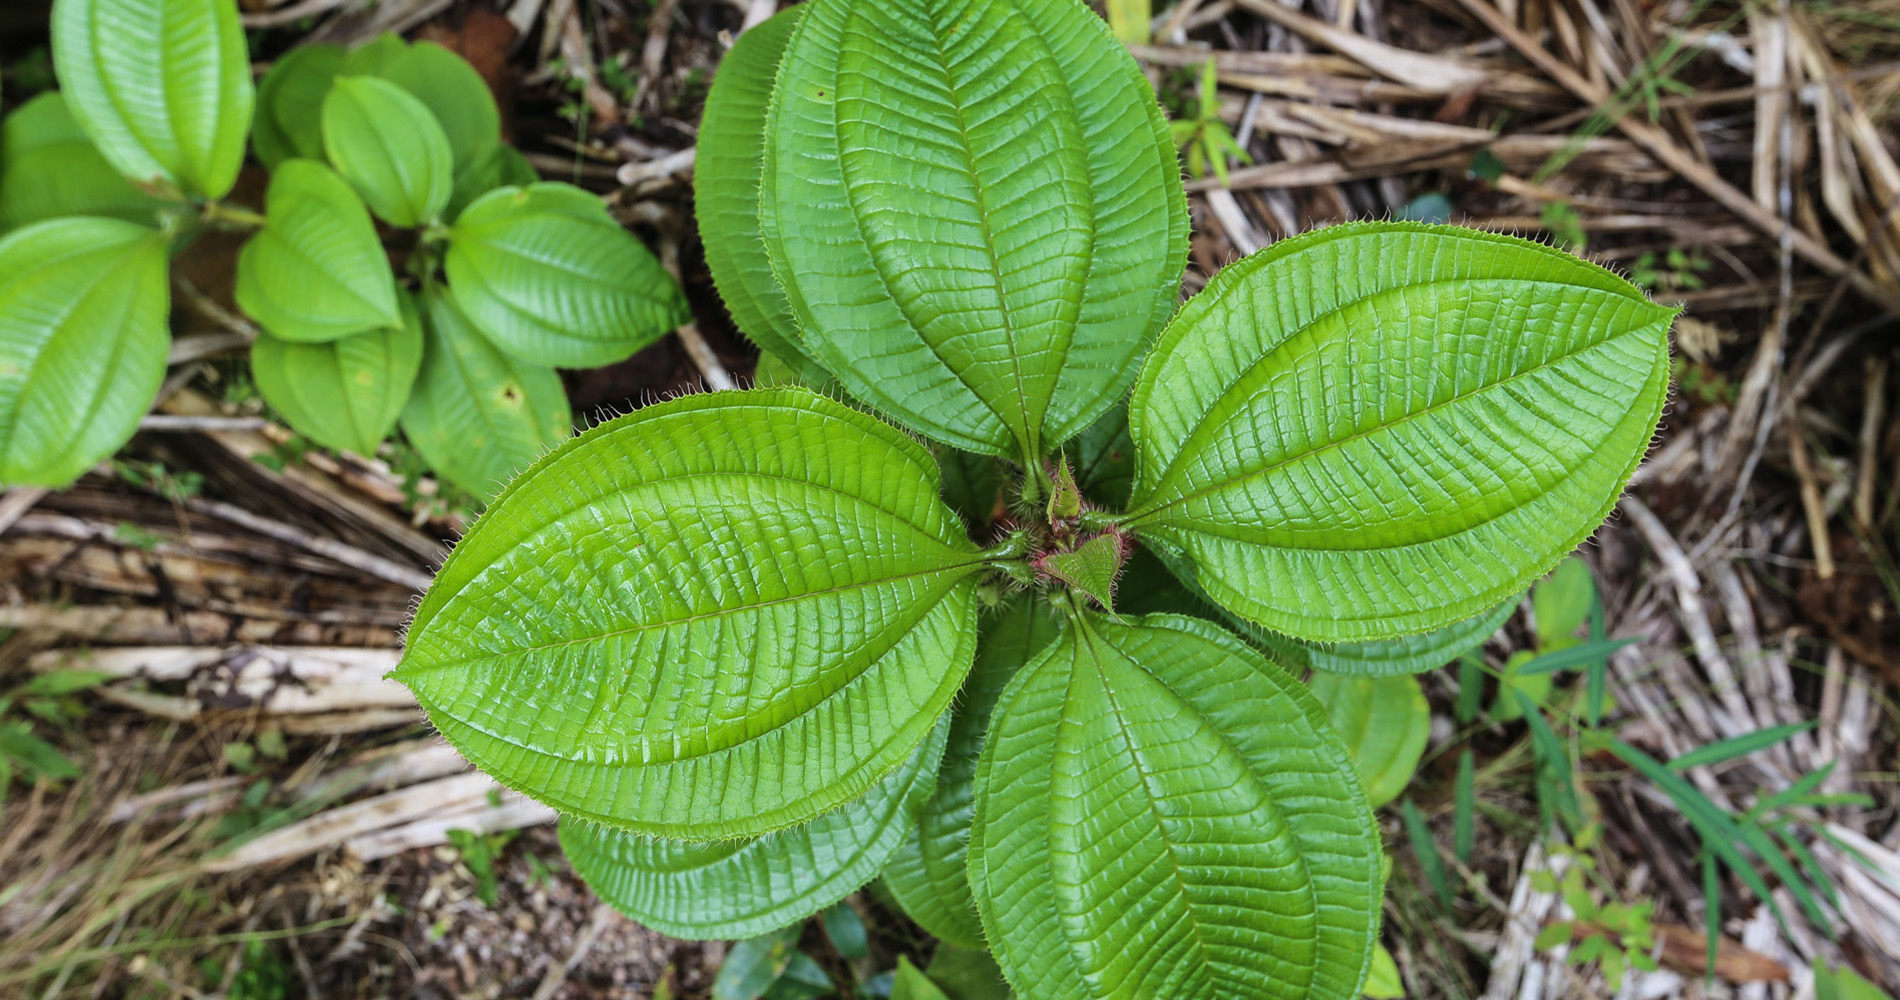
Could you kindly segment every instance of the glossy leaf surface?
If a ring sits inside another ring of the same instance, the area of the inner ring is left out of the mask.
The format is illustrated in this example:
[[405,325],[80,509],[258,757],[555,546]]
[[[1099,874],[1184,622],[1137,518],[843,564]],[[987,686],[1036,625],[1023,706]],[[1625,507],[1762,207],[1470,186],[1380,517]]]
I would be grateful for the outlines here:
[[350,182],[377,216],[395,226],[416,227],[439,220],[453,190],[453,155],[447,136],[429,108],[403,88],[381,78],[339,75],[325,99],[321,115],[325,153],[338,172]]
[[643,834],[691,840],[754,836],[807,821],[862,794],[910,756],[960,687],[975,652],[975,575],[983,564],[955,517],[939,500],[936,466],[923,448],[890,425],[805,390],[783,389],[688,396],[638,410],[569,442],[510,485],[457,547],[418,610],[396,678],[411,686],[445,738],[490,775],[563,811]]
[[1356,996],[1369,962],[1381,892],[1379,839],[1350,759],[1305,689],[1235,637],[1198,619],[1157,614],[1125,625],[1090,615],[1021,671],[998,701],[978,775],[970,874],[988,937],[1006,974],[1023,1000],[1175,997],[1340,1000]]
[[107,160],[134,183],[171,186],[189,194],[219,199],[231,190],[243,161],[254,101],[248,50],[235,3],[225,0],[60,0],[54,4],[51,29],[55,66],[72,112]]
[[1140,462],[1129,525],[1177,546],[1197,565],[1199,583],[1214,600],[1260,625],[1309,641],[1372,640],[1432,629],[1475,615],[1522,590],[1599,526],[1647,447],[1668,390],[1667,333],[1673,314],[1612,273],[1541,244],[1470,230],[1391,223],[1343,225],[1286,240],[1222,271],[1162,334],[1133,394],[1129,416]]
[[0,238],[0,485],[65,486],[130,438],[151,403],[165,372],[169,300],[167,239],[155,230],[109,218],[70,218],[37,223]]
[[796,5],[743,33],[719,64],[701,122],[694,172],[695,209],[708,265],[718,290],[738,328],[766,352],[785,361],[807,378],[817,366],[800,347],[800,338],[790,306],[767,257],[760,227],[760,186],[763,167],[767,109],[780,58],[804,7]]
[[275,170],[282,162],[294,158],[321,160],[325,155],[322,140],[322,107],[347,56],[342,46],[327,44],[307,44],[292,49],[274,63],[258,85],[253,144],[258,157],[268,169]]
[[622,360],[682,324],[688,315],[681,291],[650,252],[609,216],[600,198],[566,184],[540,183],[521,188],[500,188],[481,197],[463,211],[452,229],[445,264],[453,294],[471,321],[501,348],[524,359],[564,367],[593,367]]
[[935,792],[925,803],[911,834],[884,870],[884,881],[907,914],[935,937],[968,948],[984,948],[983,931],[967,876],[967,857],[974,806],[974,780],[986,730],[998,695],[1018,670],[1037,655],[1058,633],[1057,621],[1039,600],[1019,599],[984,623],[973,668],[959,698]]
[[950,4],[905,0],[877,4],[823,0],[809,5],[789,44],[768,119],[761,215],[767,248],[808,350],[854,394],[944,443],[981,453],[1033,460],[1089,423],[1128,385],[1143,345],[1174,303],[1185,252],[1186,219],[1177,161],[1149,84],[1099,19],[1075,1],[979,0]]
[[163,202],[135,188],[104,158],[76,122],[59,93],[40,94],[9,114],[0,130],[0,232],[47,219],[84,215],[111,217],[149,225]]
[[442,129],[451,149],[453,170],[456,175],[501,142],[500,114],[494,96],[479,73],[465,59],[441,45],[427,40],[417,42],[382,68],[378,75],[407,91],[429,109]]
[[324,164],[309,160],[290,160],[274,172],[267,194],[266,223],[239,254],[235,292],[236,303],[273,335],[284,340],[319,343],[365,331],[402,326],[395,279],[369,213],[350,185]]
[[1422,756],[1430,728],[1430,711],[1417,678],[1407,675],[1383,677],[1349,677],[1316,671],[1308,682],[1309,689],[1325,709],[1332,726],[1354,758],[1369,801],[1374,808],[1391,801],[1404,791]]
[[425,338],[423,362],[411,397],[399,420],[406,436],[433,469],[464,490],[485,500],[492,499],[515,474],[527,468],[548,450],[570,436],[574,420],[559,375],[551,368],[518,361],[495,348],[473,328],[447,295],[437,288],[424,293],[420,302]]
[[296,431],[322,446],[374,457],[378,445],[392,432],[408,400],[421,365],[424,340],[418,313],[405,292],[402,297],[403,323],[322,343],[303,343],[281,340],[266,332],[251,345],[252,373],[262,396]]
[[756,838],[700,843],[655,839],[582,821],[566,820],[561,825],[560,840],[577,873],[603,898],[636,922],[674,937],[700,940],[745,938],[800,921],[839,901],[871,880],[902,841],[934,785],[949,726],[946,718],[908,760],[859,799],[808,823]]

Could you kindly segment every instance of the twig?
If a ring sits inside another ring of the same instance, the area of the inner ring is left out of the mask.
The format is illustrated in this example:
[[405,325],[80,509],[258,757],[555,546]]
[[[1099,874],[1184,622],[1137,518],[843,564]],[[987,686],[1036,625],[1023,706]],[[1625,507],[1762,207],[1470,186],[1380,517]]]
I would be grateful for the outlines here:
[[368,6],[363,0],[305,0],[295,4],[273,11],[240,15],[243,28],[254,30],[278,27],[320,15],[352,3],[360,7]]
[[[716,391],[737,389],[736,382],[706,341],[694,321],[690,320],[677,328],[675,332],[693,363],[700,372],[707,388]],[[666,270],[678,281],[680,277],[679,253],[680,247],[677,239],[668,239],[661,243],[661,261]]]
[[652,160],[624,164],[617,169],[616,178],[621,185],[631,187],[642,182],[667,178],[692,169],[696,159],[696,147],[690,147]]
[[141,419],[138,429],[143,432],[179,432],[250,431],[260,430],[268,425],[268,421],[259,417],[196,416],[188,415],[151,414]]
[[1797,420],[1791,427],[1788,435],[1791,463],[1799,484],[1799,492],[1806,518],[1818,577],[1823,580],[1833,579],[1835,568],[1828,529],[1826,505],[1817,483],[1803,431]]
[[51,491],[36,487],[17,487],[0,494],[0,533],[4,533]]
[[751,29],[773,16],[777,11],[777,0],[750,0],[742,26],[742,31]]
[[368,574],[420,592],[427,589],[431,581],[429,575],[332,539],[320,537],[285,523],[262,517],[228,503],[200,498],[191,498],[185,502],[189,509],[228,521],[255,532],[302,548]]
[[197,313],[231,333],[243,337],[247,343],[259,336],[259,328],[249,320],[228,310],[200,290],[184,276],[174,275],[173,283],[181,299]]
[[[1792,251],[1827,273],[1842,278],[1865,297],[1890,312],[1900,315],[1900,292],[1884,287],[1831,251],[1827,246],[1798,229],[1784,228],[1783,221],[1761,207],[1754,200],[1695,159],[1664,132],[1628,115],[1621,115],[1615,126],[1658,160],[1762,232],[1779,240],[1785,233]],[[1526,58],[1585,103],[1599,107],[1609,102],[1611,94],[1584,78],[1515,25],[1500,10],[1484,0],[1459,0],[1459,4]],[[1265,4],[1270,0],[1248,0]]]
[[1885,358],[1869,358],[1866,363],[1864,386],[1863,418],[1859,442],[1859,458],[1852,514],[1860,525],[1871,531],[1874,524],[1876,479],[1880,441],[1885,427],[1885,403],[1888,362]]
[[602,903],[596,906],[589,924],[576,941],[572,951],[565,961],[549,970],[535,991],[532,1000],[551,1000],[558,993],[568,977],[578,967],[606,929],[619,919],[619,915],[608,904]]

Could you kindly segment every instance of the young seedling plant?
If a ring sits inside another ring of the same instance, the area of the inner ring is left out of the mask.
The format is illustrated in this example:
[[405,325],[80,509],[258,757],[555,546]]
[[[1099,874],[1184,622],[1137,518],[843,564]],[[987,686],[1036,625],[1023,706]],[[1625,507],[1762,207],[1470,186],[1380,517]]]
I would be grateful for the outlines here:
[[[250,234],[236,263],[234,302],[262,331],[250,349],[253,376],[264,400],[300,433],[321,446],[369,455],[397,428],[440,475],[480,498],[571,432],[572,415],[555,367],[592,367],[621,360],[673,329],[686,315],[683,296],[657,260],[587,191],[539,180],[523,156],[502,140],[500,114],[488,86],[468,63],[439,45],[386,35],[353,50],[326,44],[301,46],[278,59],[256,87],[235,0],[57,0],[52,11],[52,45],[62,91],[36,97],[7,118],[0,165],[0,285],[0,485],[64,486],[126,443],[153,402],[168,367],[169,260],[199,237],[216,229]],[[233,202],[248,141],[269,179],[261,210]]]
[[879,875],[922,926],[954,945],[986,946],[1024,999],[1351,997],[1362,989],[1379,925],[1382,846],[1353,760],[1293,668],[1403,674],[1443,664],[1488,635],[1519,595],[1599,526],[1646,449],[1667,395],[1669,311],[1614,274],[1547,246],[1487,233],[1409,223],[1339,225],[1282,242],[1228,267],[1177,310],[1189,225],[1174,143],[1148,81],[1080,0],[812,0],[744,34],[718,73],[700,134],[695,193],[708,260],[733,316],[796,385],[684,396],[643,408],[564,443],[507,486],[448,559],[416,612],[396,677],[411,687],[441,733],[476,765],[564,814],[560,833],[577,871],[626,914],[676,937],[748,938],[812,915]]

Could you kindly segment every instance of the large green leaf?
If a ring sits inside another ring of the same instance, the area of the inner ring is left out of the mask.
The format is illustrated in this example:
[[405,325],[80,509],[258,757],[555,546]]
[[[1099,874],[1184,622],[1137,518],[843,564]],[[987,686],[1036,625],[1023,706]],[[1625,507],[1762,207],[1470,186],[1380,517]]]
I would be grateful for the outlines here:
[[324,148],[329,161],[354,186],[376,215],[395,226],[417,227],[438,221],[447,205],[454,186],[453,154],[447,137],[430,108],[401,87],[384,79],[362,76],[338,76],[324,101],[321,114]]
[[946,444],[1030,462],[1086,426],[1130,383],[1140,351],[1175,301],[1185,250],[1186,219],[1176,157],[1148,82],[1098,19],[1076,0],[890,0],[816,0],[798,23],[781,68],[767,121],[761,220],[769,255],[796,317],[805,349],[836,373],[849,391]]
[[273,175],[266,196],[266,223],[239,254],[235,291],[236,303],[273,335],[284,340],[312,343],[330,341],[356,333],[402,325],[395,280],[370,215],[349,184],[321,162],[297,159],[284,162]]
[[323,104],[346,58],[345,50],[339,45],[311,44],[295,48],[276,61],[258,84],[256,119],[252,139],[255,152],[268,169],[274,170],[287,159],[298,158],[317,160],[324,157],[321,117]]
[[969,872],[988,937],[1005,972],[1023,1000],[1169,997],[1340,1000],[1358,995],[1379,921],[1380,841],[1348,755],[1306,689],[1233,636],[1199,619],[1157,614],[1128,624],[1086,616],[1020,672],[998,701],[979,770]]
[[753,836],[805,822],[862,794],[911,755],[960,686],[975,653],[975,581],[983,561],[938,495],[937,471],[927,451],[894,427],[807,390],[785,389],[691,395],[635,411],[570,441],[510,485],[457,547],[417,612],[396,677],[409,685],[449,743],[500,781],[569,813],[644,834],[688,840]]
[[56,0],[50,25],[55,65],[72,112],[107,160],[137,184],[173,187],[191,195],[220,199],[231,190],[242,164],[254,100],[248,50],[234,2],[222,0]]
[[0,239],[0,485],[64,486],[128,440],[150,405],[166,370],[168,297],[166,237],[155,230],[114,219],[72,218],[35,223]]
[[0,130],[0,232],[38,221],[77,215],[105,216],[149,224],[163,202],[137,189],[105,160],[71,115],[61,94],[50,92],[37,96],[9,114]]
[[501,348],[526,359],[564,367],[592,367],[620,361],[671,331],[689,316],[679,288],[650,252],[608,214],[600,198],[564,183],[539,183],[520,188],[500,188],[480,197],[460,214],[452,230],[445,264],[453,294],[471,320]]
[[997,698],[1018,669],[1035,657],[1057,634],[1057,621],[1041,600],[1017,600],[991,620],[984,622],[974,664],[959,701],[935,792],[925,804],[908,839],[891,858],[884,874],[886,884],[905,911],[925,930],[943,940],[969,948],[984,948],[983,931],[967,876],[967,854],[974,807],[974,781],[984,737]]
[[412,395],[399,420],[408,439],[433,469],[471,494],[492,499],[507,481],[572,433],[572,415],[559,375],[551,368],[519,361],[497,350],[473,328],[438,285],[424,292],[421,303],[425,340],[423,361]]
[[501,142],[500,114],[493,94],[479,73],[464,59],[440,44],[420,40],[384,66],[378,75],[408,91],[432,112],[446,136],[452,152],[453,168],[457,174]]
[[1430,711],[1417,678],[1407,675],[1380,677],[1349,677],[1316,671],[1308,682],[1309,689],[1325,709],[1332,726],[1354,758],[1369,801],[1374,808],[1391,801],[1404,791],[1422,756],[1430,729]]
[[1414,674],[1436,669],[1483,645],[1515,612],[1518,602],[1513,599],[1465,620],[1426,633],[1379,640],[1310,644],[1258,629],[1246,630],[1285,663],[1348,676],[1375,677]]
[[1668,391],[1667,333],[1673,313],[1618,276],[1552,248],[1502,235],[1407,223],[1341,225],[1282,242],[1222,271],[1164,331],[1136,386],[1129,411],[1139,468],[1128,524],[1177,547],[1197,566],[1199,584],[1218,602],[1262,626],[1310,641],[1365,640],[1425,631],[1473,616],[1520,592],[1599,526],[1646,449]]
[[768,104],[781,55],[805,6],[793,6],[743,34],[721,61],[702,115],[694,171],[695,207],[707,262],[718,291],[738,328],[770,355],[782,360],[807,379],[821,378],[816,365],[800,347],[796,321],[767,256],[760,228],[760,179],[764,164],[765,126]]
[[251,345],[252,372],[263,398],[300,433],[322,446],[374,457],[378,445],[391,433],[409,398],[421,364],[424,342],[419,315],[406,293],[401,294],[403,323],[322,343],[303,343],[281,340],[266,332]]
[[656,839],[569,818],[561,823],[560,840],[576,871],[608,902],[638,923],[674,937],[699,940],[744,938],[796,923],[833,904],[870,881],[901,842],[933,785],[949,728],[947,715],[910,759],[855,802],[796,827],[755,838],[698,843]]

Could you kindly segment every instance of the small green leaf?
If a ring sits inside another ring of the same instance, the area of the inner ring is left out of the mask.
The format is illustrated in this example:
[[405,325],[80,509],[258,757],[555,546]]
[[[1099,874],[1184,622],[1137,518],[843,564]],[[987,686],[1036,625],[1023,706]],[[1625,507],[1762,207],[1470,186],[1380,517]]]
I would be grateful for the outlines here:
[[1516,675],[1526,677],[1550,674],[1602,659],[1615,651],[1642,642],[1642,636],[1621,639],[1581,642],[1571,639],[1554,638],[1547,641],[1558,647],[1542,653],[1515,668]]
[[419,316],[407,293],[400,293],[404,321],[396,326],[352,335],[324,343],[301,343],[281,340],[266,332],[253,343],[251,353],[253,374],[262,397],[301,434],[322,446],[373,457],[379,444],[393,431],[414,386],[422,361],[424,339]]
[[819,914],[820,923],[825,927],[826,936],[840,956],[848,960],[865,959],[869,957],[869,947],[868,932],[863,919],[847,900],[829,906]]
[[457,219],[468,205],[487,192],[501,187],[530,185],[540,181],[539,175],[523,154],[510,145],[496,145],[477,157],[457,175],[445,217],[451,219]]
[[609,216],[600,198],[566,184],[539,183],[523,188],[504,187],[485,194],[461,213],[452,229],[445,263],[452,293],[472,322],[502,349],[523,358],[562,367],[591,367],[620,361],[682,324],[689,315],[678,287],[646,248]]
[[0,130],[0,232],[38,221],[79,215],[111,217],[149,225],[165,203],[137,189],[109,164],[75,121],[60,94],[52,92],[39,95],[9,114]]
[[1441,902],[1447,907],[1453,906],[1455,899],[1429,826],[1413,802],[1409,798],[1402,801],[1401,816],[1410,843],[1429,884]]
[[798,953],[795,948],[800,926],[793,926],[735,943],[723,962],[713,985],[713,1000],[757,1000],[779,977]]
[[370,217],[351,186],[321,162],[291,159],[274,172],[266,198],[266,224],[244,247],[238,258],[235,297],[239,306],[273,335],[284,340],[311,343],[325,342],[365,331],[402,326],[402,318],[394,275]]
[[24,776],[31,778],[43,777],[55,780],[68,780],[78,778],[82,773],[78,767],[55,747],[34,735],[29,725],[21,722],[0,722],[0,758],[9,759],[16,763]]
[[1168,325],[1144,368],[1129,407],[1140,466],[1127,525],[1182,549],[1210,598],[1266,628],[1311,641],[1370,640],[1435,629],[1496,607],[1553,566],[1601,524],[1648,445],[1668,391],[1668,329],[1674,314],[1613,273],[1544,245],[1488,232],[1405,223],[1339,225],[1282,242],[1224,270]]
[[1383,945],[1376,945],[1370,971],[1362,995],[1373,1000],[1403,1000],[1405,995],[1404,988],[1396,963],[1391,955]]
[[572,416],[559,375],[552,368],[520,362],[497,350],[468,321],[439,287],[430,287],[421,298],[425,344],[423,360],[412,395],[399,419],[406,436],[432,468],[466,491],[485,499],[494,497],[502,485],[572,433]]
[[85,691],[115,678],[114,674],[106,671],[90,669],[60,669],[36,676],[10,693],[10,697],[57,697]]
[[946,943],[940,943],[930,962],[927,972],[932,981],[952,1000],[1012,1000],[1013,996],[996,961],[986,949],[961,947]]
[[1046,508],[1046,517],[1052,522],[1063,519],[1072,519],[1080,515],[1083,508],[1083,497],[1072,468],[1065,454],[1060,458],[1053,481],[1050,495]]
[[1321,708],[1300,685],[1234,636],[1197,619],[1159,614],[1125,625],[1087,614],[1069,628],[1010,683],[998,702],[981,759],[970,861],[971,881],[996,958],[1024,1000],[1090,996],[1248,998],[1279,996],[1340,1000],[1357,996],[1370,962],[1382,894],[1379,838],[1345,750],[1332,735]]
[[1376,808],[1396,798],[1404,791],[1422,756],[1430,729],[1430,710],[1417,679],[1409,675],[1382,677],[1349,677],[1317,672],[1308,681],[1309,688],[1325,709],[1332,726],[1354,758],[1371,807]]
[[256,117],[252,140],[256,153],[267,169],[274,170],[284,161],[294,158],[321,160],[325,155],[322,138],[322,107],[346,58],[345,50],[339,45],[310,44],[296,47],[276,61],[258,84]]
[[922,803],[932,793],[949,726],[946,719],[910,759],[861,798],[806,824],[758,838],[697,843],[650,838],[569,817],[560,824],[560,840],[577,873],[606,901],[635,921],[673,937],[700,940],[743,938],[802,920],[834,904],[872,879],[906,836]]
[[408,51],[409,45],[399,35],[385,31],[372,40],[349,51],[339,71],[340,76],[381,76]]
[[381,68],[377,75],[403,88],[429,109],[442,129],[451,149],[453,171],[458,174],[501,143],[500,115],[494,96],[481,76],[464,58],[439,44],[425,40],[417,42]]
[[1567,943],[1571,940],[1573,933],[1573,925],[1567,921],[1559,921],[1545,926],[1538,934],[1534,942],[1534,949],[1538,951],[1545,951]]
[[1815,958],[1813,965],[1815,992],[1815,1000],[1892,1000],[1889,994],[1845,966],[1835,970],[1828,969],[1821,959]]
[[1816,724],[1810,721],[1770,727],[1716,742],[1685,753],[1669,761],[1666,766],[1672,771],[1679,772],[1698,766],[1714,765],[1771,747],[1799,733],[1813,729]]
[[823,371],[804,351],[789,304],[768,259],[760,228],[760,180],[763,167],[767,107],[780,58],[805,6],[793,6],[743,33],[721,61],[708,95],[698,138],[694,176],[695,210],[710,272],[736,326],[769,355],[783,360],[799,377],[814,378]]
[[1042,557],[1038,562],[1039,569],[1079,593],[1088,597],[1105,610],[1113,613],[1114,588],[1127,554],[1124,537],[1113,533],[1106,533],[1089,539],[1073,550],[1057,551]]
[[918,968],[910,963],[908,956],[900,955],[894,977],[890,1000],[951,1000],[938,986]]
[[944,444],[1031,463],[1087,426],[1123,393],[1149,338],[1176,303],[1187,235],[1179,167],[1151,86],[1102,22],[1080,3],[990,0],[948,7],[919,0],[868,3],[825,0],[807,6],[786,50],[766,122],[760,218],[769,258],[790,303],[804,349],[837,375],[847,390]]
[[36,223],[0,238],[0,485],[65,486],[129,439],[154,398],[165,371],[168,342],[167,240],[154,230],[110,218],[69,218]]
[[428,107],[401,87],[380,78],[361,76],[338,76],[322,106],[323,143],[327,156],[339,173],[351,183],[376,215],[394,226],[419,227],[439,220],[453,190],[453,160],[448,138]]
[[1588,566],[1578,557],[1573,555],[1559,563],[1549,576],[1535,584],[1530,591],[1540,644],[1547,645],[1560,638],[1570,638],[1586,619],[1595,596],[1595,585]]
[[1042,601],[1026,598],[1014,601],[983,623],[973,666],[958,701],[947,748],[934,793],[924,805],[911,835],[892,857],[884,872],[885,883],[905,912],[931,935],[965,948],[984,948],[983,931],[967,876],[967,857],[974,806],[974,781],[984,737],[998,695],[1021,666],[1033,658],[1058,634],[1056,619]]
[[491,776],[568,813],[652,836],[699,840],[754,836],[806,822],[863,794],[911,755],[960,688],[975,648],[975,588],[984,562],[938,494],[937,471],[927,451],[894,427],[806,390],[784,389],[692,395],[643,408],[568,442],[509,486],[457,546],[416,613],[396,678],[409,685],[447,740]]
[[217,200],[230,192],[242,164],[254,101],[248,50],[235,3],[225,0],[59,0],[54,5],[51,29],[54,62],[72,112],[108,161],[135,184],[173,187],[185,193]]
[[1454,804],[1454,856],[1461,862],[1469,862],[1474,847],[1476,802],[1474,757],[1471,750],[1466,749],[1461,752],[1455,781]]

